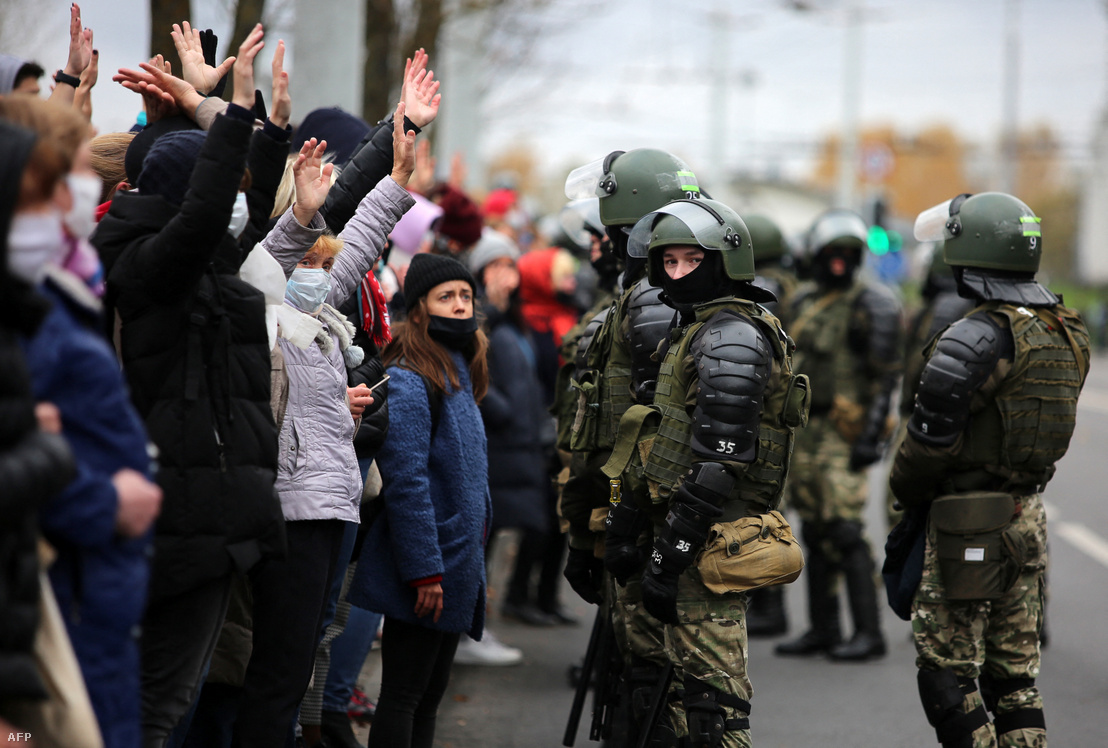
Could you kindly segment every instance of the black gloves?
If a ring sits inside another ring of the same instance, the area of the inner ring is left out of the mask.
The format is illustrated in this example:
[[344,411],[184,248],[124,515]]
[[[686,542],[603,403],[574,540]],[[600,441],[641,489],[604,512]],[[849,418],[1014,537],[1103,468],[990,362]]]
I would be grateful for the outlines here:
[[646,526],[646,517],[643,512],[622,502],[611,504],[606,522],[604,567],[622,587],[628,579],[642,569],[646,561],[646,548],[637,546],[638,538]]
[[592,551],[570,547],[563,575],[577,594],[587,602],[599,605],[602,601],[603,577],[604,565],[602,560],[597,558]]
[[850,456],[849,467],[851,471],[858,472],[879,461],[882,455],[882,449],[876,440],[871,440],[863,436],[852,446]]
[[656,549],[652,553],[650,565],[643,575],[641,586],[643,605],[648,612],[661,622],[674,625],[678,623],[678,616],[676,603],[678,583],[680,572],[675,565],[668,565]]

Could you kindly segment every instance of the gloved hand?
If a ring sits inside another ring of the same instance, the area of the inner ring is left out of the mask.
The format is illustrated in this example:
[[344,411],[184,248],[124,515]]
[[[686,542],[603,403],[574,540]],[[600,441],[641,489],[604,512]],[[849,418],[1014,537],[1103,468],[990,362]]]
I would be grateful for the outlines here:
[[674,625],[678,624],[678,617],[676,603],[679,574],[672,571],[664,570],[653,558],[650,566],[644,573],[641,586],[643,605],[650,614],[663,623]]
[[643,569],[646,559],[646,549],[635,545],[634,541],[609,535],[605,539],[605,554],[603,562],[604,567],[621,586],[625,586],[629,578]]
[[625,586],[628,578],[641,571],[646,561],[647,549],[636,546],[639,536],[646,525],[646,517],[642,512],[621,502],[610,506],[606,524],[604,567],[621,586]]
[[604,568],[603,561],[599,559],[589,550],[570,547],[563,575],[577,594],[588,603],[599,604],[603,601],[600,592],[603,587],[603,574]]
[[882,455],[882,451],[877,441],[868,439],[863,436],[852,446],[849,465],[851,471],[858,472],[879,461]]

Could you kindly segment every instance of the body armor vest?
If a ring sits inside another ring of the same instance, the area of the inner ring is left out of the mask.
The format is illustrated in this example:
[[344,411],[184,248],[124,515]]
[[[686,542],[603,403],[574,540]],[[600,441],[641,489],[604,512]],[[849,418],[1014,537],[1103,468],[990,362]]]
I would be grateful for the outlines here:
[[957,474],[970,475],[985,473],[1003,480],[1002,490],[1033,487],[1039,491],[1053,475],[1055,463],[1066,453],[1075,425],[1078,395],[1084,383],[1089,361],[1089,338],[1087,329],[1077,314],[1064,306],[1029,308],[991,300],[966,315],[987,314],[1010,329],[1014,340],[1014,356],[1011,371],[1001,384],[992,405],[971,416],[953,470],[955,487],[964,488]]
[[859,355],[848,346],[848,338],[856,301],[865,288],[864,284],[856,283],[848,289],[809,294],[798,303],[791,330],[797,346],[793,360],[794,370],[808,375],[812,382],[812,414],[825,413],[830,410],[837,395],[851,403],[868,407],[870,383],[859,368]]
[[611,307],[612,297],[604,294],[564,337],[560,350],[561,362],[556,381],[555,400],[548,411],[557,419],[557,449],[571,452],[572,425],[576,415],[578,401],[577,392],[572,383],[579,380],[581,374],[586,368],[585,353]]
[[[675,488],[688,472],[693,462],[691,439],[693,424],[690,414],[695,404],[697,371],[692,348],[697,333],[711,318],[721,312],[737,313],[753,321],[769,342],[773,350],[774,368],[764,393],[756,459],[751,463],[743,463],[743,475],[736,481],[728,501],[742,500],[773,509],[779,504],[792,450],[794,428],[805,423],[807,412],[807,379],[793,375],[790,357],[792,342],[782,329],[778,320],[757,304],[737,298],[729,298],[698,306],[695,311],[695,322],[670,332],[670,345],[660,368],[653,407],[639,406],[628,412],[621,425],[616,451],[628,455],[621,466],[615,453],[605,470],[613,478],[628,467],[624,475],[636,499],[648,494],[653,504],[667,504]],[[647,491],[635,490],[645,479]]]
[[665,340],[676,311],[661,301],[662,289],[650,286],[644,278],[633,287],[627,308],[627,326],[631,357],[631,387],[637,402],[649,402],[652,392],[645,392],[643,386],[656,380],[659,366],[654,357],[660,343]]
[[631,358],[629,342],[625,330],[628,302],[635,289],[634,285],[615,300],[600,327],[584,352],[583,367],[578,367],[577,378],[573,385],[578,394],[576,412],[570,435],[570,445],[574,452],[594,452],[611,448],[621,416],[634,403],[631,390]]

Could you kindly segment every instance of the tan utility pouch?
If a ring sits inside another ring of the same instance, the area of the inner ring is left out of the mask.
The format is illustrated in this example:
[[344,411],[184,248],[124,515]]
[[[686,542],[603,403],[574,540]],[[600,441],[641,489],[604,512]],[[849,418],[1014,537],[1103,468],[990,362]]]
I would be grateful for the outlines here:
[[713,525],[705,548],[698,560],[697,567],[705,586],[716,595],[745,591],[792,582],[798,578],[804,566],[804,558],[801,548],[784,516],[777,510],[763,514]]
[[1013,587],[1027,558],[1026,544],[1022,536],[1010,527],[1016,512],[1016,502],[1009,493],[979,491],[937,498],[933,503],[930,512],[930,520],[935,532],[935,549],[945,596],[949,600],[987,600],[999,598]]

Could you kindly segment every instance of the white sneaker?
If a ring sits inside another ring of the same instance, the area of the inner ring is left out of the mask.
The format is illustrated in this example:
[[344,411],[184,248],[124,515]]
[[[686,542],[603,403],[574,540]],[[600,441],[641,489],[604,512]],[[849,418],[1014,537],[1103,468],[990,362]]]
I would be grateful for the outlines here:
[[523,660],[523,655],[520,649],[504,645],[494,636],[490,630],[486,629],[481,641],[476,641],[464,635],[459,643],[453,663],[464,665],[505,666],[518,664]]

